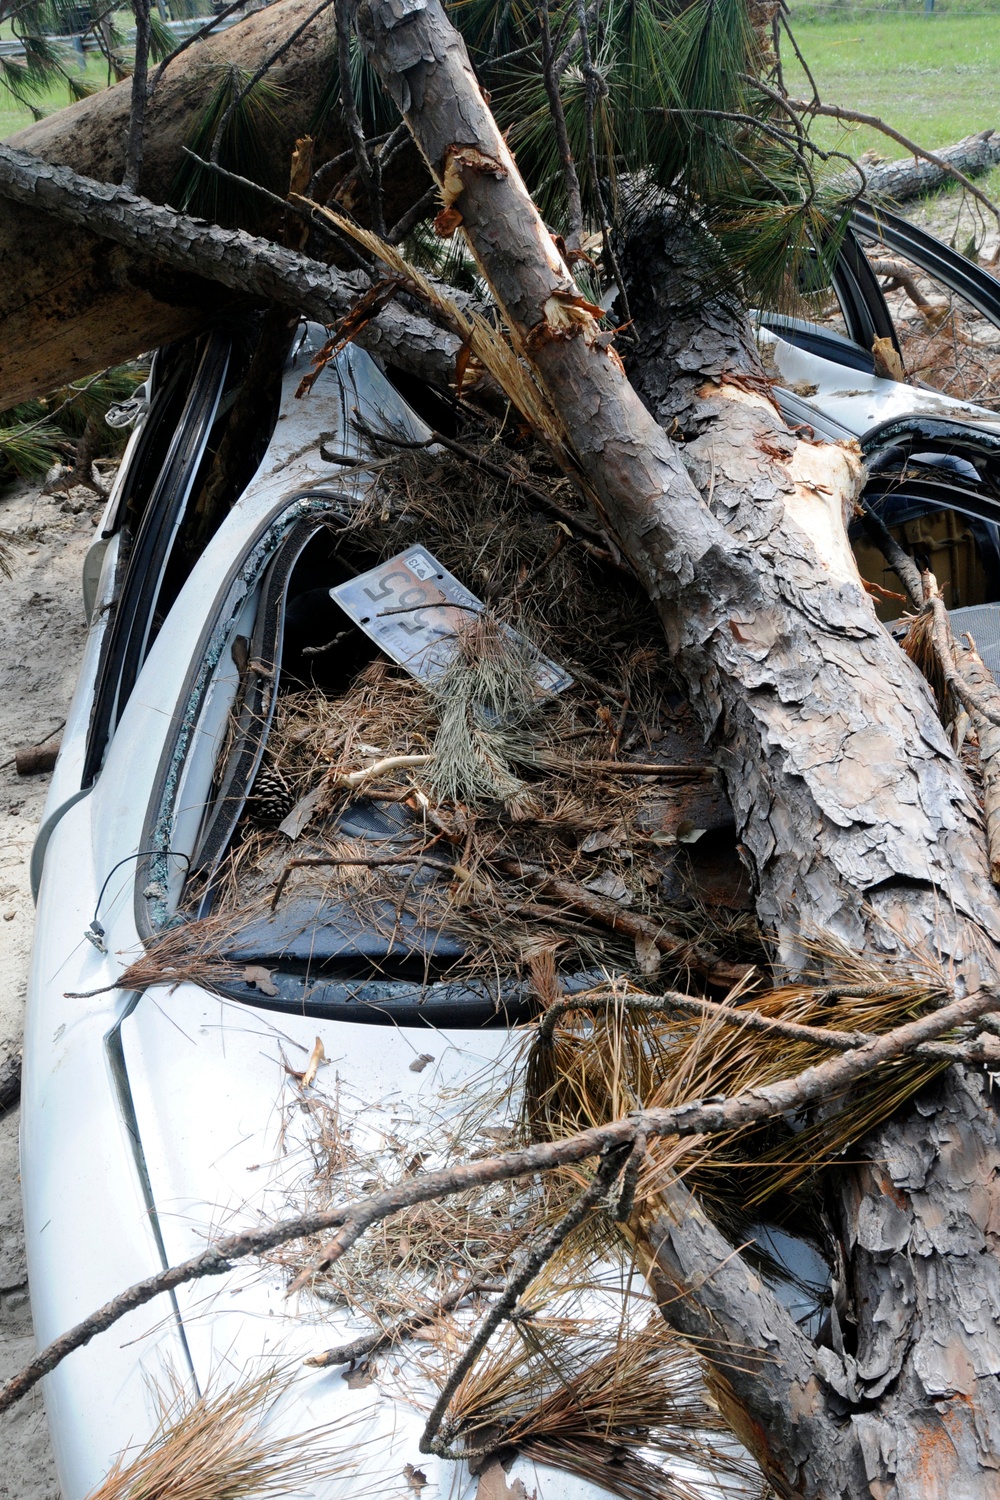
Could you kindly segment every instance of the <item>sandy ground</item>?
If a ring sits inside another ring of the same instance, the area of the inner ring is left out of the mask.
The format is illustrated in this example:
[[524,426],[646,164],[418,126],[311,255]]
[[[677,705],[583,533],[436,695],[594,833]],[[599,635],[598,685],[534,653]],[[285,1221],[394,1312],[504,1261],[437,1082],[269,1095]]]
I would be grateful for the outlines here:
[[[69,498],[42,494],[37,487],[23,485],[0,492],[0,529],[14,540],[12,579],[0,579],[0,763],[0,814],[0,1060],[20,1046],[33,913],[28,874],[28,858],[47,789],[48,776],[18,777],[11,762],[16,746],[40,742],[62,723],[72,693],[85,637],[80,576],[85,551],[93,537],[97,497],[76,489]],[[16,1371],[33,1351],[21,1217],[17,1151],[17,1110],[0,1118],[0,1379]],[[0,1419],[0,1500],[56,1500],[58,1490],[42,1400],[37,1391]]]

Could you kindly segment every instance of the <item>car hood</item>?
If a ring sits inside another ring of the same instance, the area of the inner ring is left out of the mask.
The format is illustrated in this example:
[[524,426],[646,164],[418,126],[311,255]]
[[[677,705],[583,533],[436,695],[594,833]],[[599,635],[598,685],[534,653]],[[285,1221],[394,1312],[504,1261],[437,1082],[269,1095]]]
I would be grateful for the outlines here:
[[[314,1128],[320,1105],[337,1135],[399,1175],[444,1164],[441,1144],[461,1133],[463,1156],[502,1149],[508,1116],[508,1088],[521,1043],[507,1030],[450,1031],[326,1021],[257,1011],[187,984],[146,991],[120,1025],[121,1053],[141,1167],[167,1264],[198,1254],[211,1239],[341,1199],[329,1182],[330,1135]],[[302,1361],[371,1330],[371,1322],[306,1290],[287,1296],[291,1270],[276,1254],[274,1261],[246,1260],[221,1277],[177,1288],[177,1305],[194,1376],[201,1389],[228,1385],[276,1365],[294,1377],[269,1419],[280,1432],[294,1432],[346,1421],[344,1442],[356,1449],[357,1471],[315,1494],[407,1493],[404,1472],[410,1464],[428,1478],[424,1498],[473,1496],[479,1483],[465,1466],[419,1453],[419,1439],[435,1390],[420,1369],[427,1345],[397,1345],[361,1376],[344,1365],[315,1370]],[[522,1459],[508,1475],[547,1500],[585,1500],[608,1493],[581,1479]],[[312,1088],[297,1081],[319,1040],[325,1057]]]

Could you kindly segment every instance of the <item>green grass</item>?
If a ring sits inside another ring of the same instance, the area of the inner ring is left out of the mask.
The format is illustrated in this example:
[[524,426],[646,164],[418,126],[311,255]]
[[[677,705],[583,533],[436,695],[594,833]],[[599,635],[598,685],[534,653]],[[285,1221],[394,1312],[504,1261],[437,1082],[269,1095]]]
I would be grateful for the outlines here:
[[[6,89],[0,83],[0,139],[4,139],[33,122],[31,112],[14,100]],[[108,80],[108,69],[102,57],[88,52],[85,72],[79,73],[75,56],[69,51],[66,62],[67,70],[77,77],[84,79],[92,85],[105,86]],[[46,92],[34,102],[45,113],[50,113],[72,102],[66,81],[59,78],[51,84]]]
[[[1000,72],[1000,14],[903,16],[889,14],[863,20],[796,24],[796,34],[824,101],[875,114],[929,150],[991,126],[1000,129],[1000,99],[996,85]],[[833,121],[817,121],[814,134],[821,145],[837,145],[854,155],[871,147],[890,158],[906,153],[885,137],[865,128],[845,129]],[[785,74],[791,91],[809,94],[805,76],[792,57]]]

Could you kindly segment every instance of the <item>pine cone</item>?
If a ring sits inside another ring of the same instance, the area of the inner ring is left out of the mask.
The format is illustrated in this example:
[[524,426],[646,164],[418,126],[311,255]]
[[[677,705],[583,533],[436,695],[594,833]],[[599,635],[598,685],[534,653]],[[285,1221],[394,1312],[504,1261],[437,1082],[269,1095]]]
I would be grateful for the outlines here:
[[259,769],[247,800],[247,811],[251,820],[260,827],[273,827],[278,825],[293,808],[295,800],[292,790],[282,773],[273,765],[263,764]]

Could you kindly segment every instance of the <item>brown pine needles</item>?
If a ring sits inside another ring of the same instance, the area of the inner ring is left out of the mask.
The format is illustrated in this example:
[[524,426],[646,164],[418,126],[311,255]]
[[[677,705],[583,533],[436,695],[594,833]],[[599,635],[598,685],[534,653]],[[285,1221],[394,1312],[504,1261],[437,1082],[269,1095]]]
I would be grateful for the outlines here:
[[761,1481],[756,1467],[742,1454],[716,1410],[707,1401],[692,1345],[657,1318],[634,1330],[625,1318],[615,1330],[597,1329],[581,1319],[532,1318],[511,1329],[462,1381],[450,1407],[450,1422],[471,1451],[515,1448],[527,1457],[573,1473],[628,1500],[704,1500],[706,1494],[746,1494]]
[[[648,1108],[673,1107],[691,1101],[738,1094],[795,1074],[832,1056],[824,1041],[792,1040],[779,1032],[730,1026],[711,1015],[699,1017],[657,1008],[656,995],[648,996],[649,1009],[642,1009],[642,993],[624,985],[578,997],[581,1009],[567,1012],[552,1030],[551,1042],[538,1031],[527,1051],[524,1124],[534,1139],[553,1139]],[[714,1138],[710,1146],[692,1138],[682,1166],[672,1158],[668,1170],[689,1173],[701,1192],[718,1205],[738,1203],[747,1213],[779,1194],[804,1189],[819,1172],[884,1120],[948,1064],[944,1058],[906,1058],[879,1071],[862,1087],[828,1100],[807,1119],[775,1123]],[[729,1001],[759,1015],[823,1030],[879,1035],[942,1003],[951,993],[946,977],[930,960],[915,956],[898,978],[834,944],[814,944],[817,974],[811,983],[782,986],[732,997]],[[651,1144],[638,1184],[637,1205],[655,1195],[668,1140]]]
[[157,1392],[160,1414],[155,1432],[133,1457],[126,1451],[88,1500],[252,1500],[284,1500],[298,1494],[311,1495],[317,1482],[348,1473],[357,1466],[357,1439],[341,1436],[345,1423],[285,1437],[267,1428],[265,1417],[287,1382],[273,1369],[223,1389],[196,1394],[176,1379],[166,1391]]

